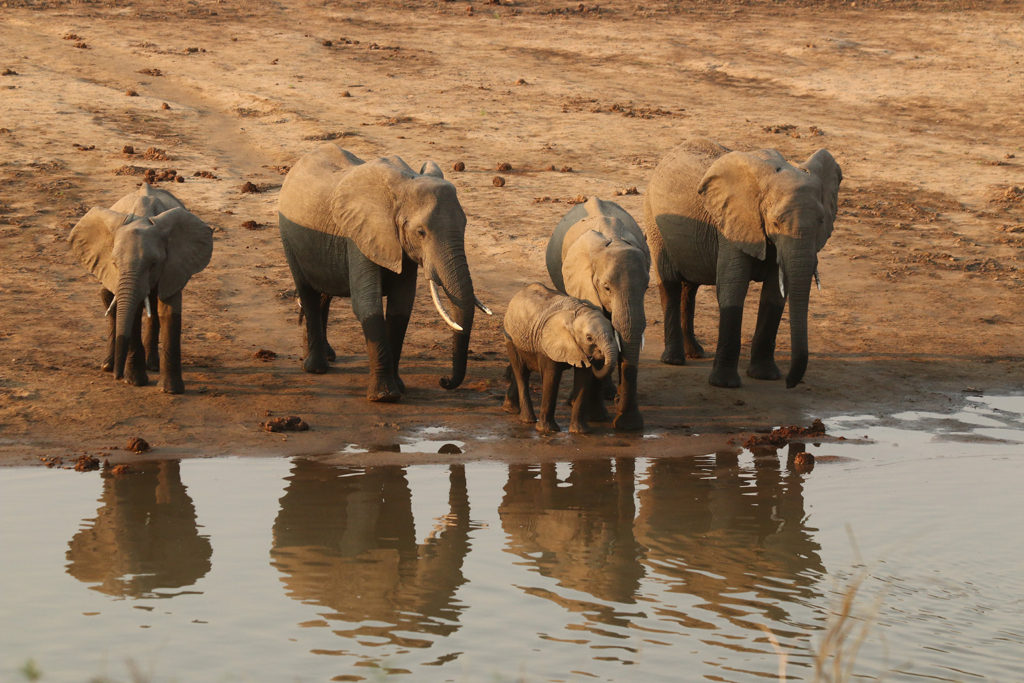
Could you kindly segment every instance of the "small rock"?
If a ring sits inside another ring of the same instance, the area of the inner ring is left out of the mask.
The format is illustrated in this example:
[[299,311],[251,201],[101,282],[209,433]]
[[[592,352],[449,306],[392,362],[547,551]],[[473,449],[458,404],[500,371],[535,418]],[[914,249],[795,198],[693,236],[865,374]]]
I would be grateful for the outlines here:
[[524,78],[520,78],[516,81],[516,85],[528,85],[528,83]]
[[506,181],[503,177],[499,176],[495,176],[492,180],[492,184],[496,187],[503,187]]
[[323,40],[322,39],[321,44],[326,47],[331,47],[334,43],[330,40]]
[[507,162],[502,162],[497,165],[496,170],[505,172],[513,170],[511,164]]
[[162,109],[166,110],[170,110],[171,108],[167,102],[163,102],[162,105]]
[[135,97],[139,96],[138,92],[135,90],[131,88],[127,89],[125,94],[130,97]]
[[240,188],[240,193],[260,193],[261,191],[259,187],[251,182],[246,181]]
[[122,149],[122,153],[124,154],[131,155],[135,153],[134,148],[132,145],[124,145]]
[[254,358],[261,361],[268,362],[277,358],[277,354],[270,350],[265,349],[261,349],[254,353]]
[[125,449],[131,452],[140,453],[150,450],[150,446],[148,442],[139,437],[132,437],[128,442]]
[[100,468],[100,461],[96,457],[88,455],[81,455],[76,461],[74,468],[75,471],[83,472],[96,470]]
[[464,171],[466,167],[464,162],[460,161],[456,161],[452,167],[453,171],[460,172]]
[[247,230],[258,230],[264,228],[263,224],[257,222],[253,220],[248,220],[244,222],[240,226]]

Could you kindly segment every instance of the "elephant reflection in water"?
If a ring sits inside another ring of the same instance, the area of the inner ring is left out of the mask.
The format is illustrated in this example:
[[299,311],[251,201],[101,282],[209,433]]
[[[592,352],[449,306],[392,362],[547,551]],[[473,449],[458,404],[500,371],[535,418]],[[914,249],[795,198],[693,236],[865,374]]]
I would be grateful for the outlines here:
[[444,636],[458,630],[458,619],[463,607],[454,600],[455,591],[465,582],[461,569],[469,547],[469,507],[464,468],[458,464],[450,467],[449,509],[424,544],[417,544],[409,487],[403,467],[387,466],[364,468],[337,467],[299,458],[294,464],[273,530],[272,564],[278,569],[290,598],[330,609],[325,618],[354,623],[352,631],[334,631],[343,637],[378,636],[404,646],[428,647],[431,641],[411,639],[397,632],[413,632]]
[[181,479],[178,461],[133,464],[129,473],[117,475],[104,473],[101,505],[94,519],[87,521],[68,543],[66,572],[95,590],[118,597],[145,598],[172,597],[189,591],[168,592],[164,589],[177,589],[192,585],[207,574],[211,567],[212,549],[208,538],[199,534],[194,506]]
[[563,483],[558,480],[554,464],[530,465],[510,465],[507,485],[499,510],[502,527],[508,538],[508,550],[535,565],[540,574],[556,579],[563,587],[588,593],[599,599],[632,604],[644,571],[639,561],[640,549],[633,535],[634,505],[634,459],[620,458],[612,462],[608,460],[579,461],[571,464],[571,473]]
[[[673,592],[689,594],[703,601],[699,606],[743,628],[753,628],[765,618],[774,623],[795,626],[787,637],[803,637],[806,625],[794,624],[785,605],[796,602],[806,604],[820,594],[815,584],[827,573],[819,554],[820,547],[805,523],[802,476],[789,469],[781,469],[776,456],[755,457],[754,469],[740,468],[736,454],[718,453],[713,461],[702,458],[661,459],[652,461],[639,497],[640,509],[636,525],[637,538],[645,548],[645,565]],[[695,613],[676,611],[663,615],[691,628],[716,628]]]

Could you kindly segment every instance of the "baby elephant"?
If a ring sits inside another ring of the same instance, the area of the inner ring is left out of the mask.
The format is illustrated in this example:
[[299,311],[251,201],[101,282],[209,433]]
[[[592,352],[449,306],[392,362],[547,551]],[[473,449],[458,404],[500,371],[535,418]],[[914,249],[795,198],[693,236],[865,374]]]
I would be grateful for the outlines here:
[[[535,283],[523,288],[511,299],[503,322],[512,374],[504,406],[506,412],[518,412],[523,422],[537,422],[536,429],[543,433],[560,431],[553,418],[562,374],[569,365],[575,368],[571,399],[572,411],[569,432],[586,434],[589,430],[586,420],[591,411],[599,415],[603,410],[600,393],[600,383],[617,364],[618,350],[612,325],[598,308],[585,301],[571,297]],[[538,422],[530,398],[529,379],[531,371],[539,372],[542,382],[541,418]]]
[[[169,192],[153,188],[144,183],[139,190],[123,197],[109,209],[92,208],[69,233],[70,248],[77,259],[102,282],[101,297],[109,318],[107,354],[102,367],[132,385],[143,386],[148,383],[146,369],[160,370],[163,392],[182,393],[184,389],[181,373],[180,349],[182,290],[192,276],[205,268],[211,258],[213,241],[211,228],[190,212]],[[150,320],[143,344],[141,316],[144,307]],[[158,339],[163,353],[157,357]]]

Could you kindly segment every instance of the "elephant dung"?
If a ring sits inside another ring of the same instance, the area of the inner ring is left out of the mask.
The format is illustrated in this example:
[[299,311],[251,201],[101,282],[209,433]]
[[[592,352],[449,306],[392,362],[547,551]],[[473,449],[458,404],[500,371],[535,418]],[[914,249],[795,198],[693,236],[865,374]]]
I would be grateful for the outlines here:
[[309,428],[308,424],[298,416],[290,416],[286,417],[281,417],[273,418],[265,422],[260,423],[261,428],[269,432],[300,431],[307,431]]
[[132,437],[128,442],[125,448],[127,450],[134,453],[141,453],[150,450],[150,446],[147,441],[139,437]]

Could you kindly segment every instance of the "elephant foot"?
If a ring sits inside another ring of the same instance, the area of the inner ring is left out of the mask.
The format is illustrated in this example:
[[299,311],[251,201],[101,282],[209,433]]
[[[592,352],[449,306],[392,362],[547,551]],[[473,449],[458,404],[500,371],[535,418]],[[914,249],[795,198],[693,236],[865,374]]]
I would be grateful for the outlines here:
[[747,370],[747,375],[752,378],[762,380],[777,380],[781,378],[781,373],[775,362],[769,359],[764,361],[752,361]]
[[618,414],[613,421],[612,426],[617,431],[639,431],[643,429],[644,424],[642,416],[639,410],[634,410]]
[[175,394],[180,394],[184,393],[184,384],[182,378],[164,378],[162,384],[162,390],[164,393]]
[[536,415],[531,411],[519,411],[519,421],[526,424],[532,424],[537,422]]
[[114,363],[113,356],[109,356],[102,362],[101,367],[101,371],[108,372],[113,372]]
[[666,348],[663,352],[660,359],[663,364],[682,366],[680,365],[686,365],[686,354],[679,351]]
[[520,412],[520,407],[518,401],[514,401],[509,397],[507,395],[503,402],[502,406],[502,410],[510,414],[516,414]]
[[375,402],[390,403],[397,402],[402,398],[402,392],[393,378],[379,378],[370,382],[367,392],[368,401]]
[[689,359],[698,359],[705,358],[706,356],[704,349],[695,339],[685,344],[685,356]]
[[335,362],[337,358],[336,352],[330,344],[326,344],[326,351],[325,355],[328,362]]
[[741,386],[741,379],[735,367],[723,368],[715,366],[709,376],[709,384],[720,387],[727,388],[736,388]]
[[545,420],[543,421],[538,421],[535,428],[539,433],[544,434],[559,433],[561,430],[559,425],[553,420]]
[[328,368],[328,362],[326,358],[322,356],[316,356],[313,354],[308,354],[303,362],[303,368],[306,373],[323,374],[327,372]]
[[579,421],[581,422],[571,423],[569,427],[569,433],[574,434],[582,434],[580,435],[590,434],[592,430],[589,425],[585,422]]
[[139,369],[130,371],[126,370],[123,380],[125,383],[134,386],[147,386],[149,382],[148,376],[144,369]]

